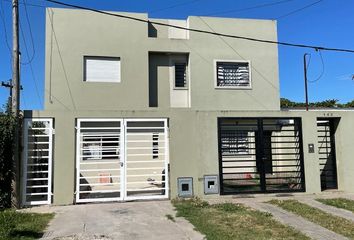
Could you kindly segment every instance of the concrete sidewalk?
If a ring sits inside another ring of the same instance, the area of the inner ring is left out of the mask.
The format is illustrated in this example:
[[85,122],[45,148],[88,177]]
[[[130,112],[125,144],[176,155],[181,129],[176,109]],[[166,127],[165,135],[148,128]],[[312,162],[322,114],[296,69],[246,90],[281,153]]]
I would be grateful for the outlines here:
[[[199,240],[204,239],[203,235],[193,230],[193,226],[183,218],[174,218],[173,221],[167,218],[167,215],[175,216],[175,212],[170,201],[147,201],[143,202],[108,203],[92,204],[84,204],[65,206],[45,206],[29,208],[21,211],[40,212],[55,212],[56,214],[42,239],[47,240],[84,240],[96,239],[105,240],[115,239],[130,240],[151,240],[157,240],[161,239],[178,240],[182,239]],[[354,194],[350,193],[343,193],[338,192],[326,192],[319,194],[308,194],[304,193],[288,194],[270,194],[223,196],[219,196],[208,200],[211,203],[231,202],[243,204],[258,210],[271,213],[275,219],[286,225],[289,225],[302,232],[313,239],[346,239],[346,238],[331,231],[306,220],[294,214],[272,205],[264,203],[272,199],[284,200],[287,199],[295,199],[332,214],[338,216],[354,221],[354,214],[345,210],[332,207],[320,203],[314,200],[320,198],[346,198],[354,200]]]
[[46,240],[53,239],[69,240],[78,239],[102,239],[139,240],[139,239],[150,240],[168,239],[175,240],[187,239],[194,240],[200,240],[205,239],[203,235],[193,230],[193,226],[183,218],[175,218],[175,221],[169,220],[166,215],[176,216],[170,201],[148,201],[146,202],[107,203],[95,204],[87,204],[67,206],[37,207],[26,210],[33,212],[55,212],[56,216],[51,222],[47,230],[42,239]]
[[332,240],[334,239],[339,240],[343,240],[348,239],[327,229],[309,221],[293,213],[284,210],[276,206],[269,204],[265,203],[249,202],[243,202],[243,204],[257,210],[270,213],[275,219],[284,224],[290,226],[303,233],[312,239],[321,240]]
[[324,205],[314,199],[321,198],[345,198],[354,200],[354,193],[345,193],[337,191],[330,191],[317,194],[296,193],[292,194],[272,194],[238,195],[210,199],[209,202],[213,204],[226,202],[239,203],[260,211],[270,213],[275,219],[284,224],[292,227],[298,230],[313,239],[321,240],[344,239],[348,239],[343,236],[320,226],[290,212],[284,210],[276,206],[266,203],[272,199],[283,200],[294,199],[331,214],[350,220],[354,222],[354,214],[346,210]]

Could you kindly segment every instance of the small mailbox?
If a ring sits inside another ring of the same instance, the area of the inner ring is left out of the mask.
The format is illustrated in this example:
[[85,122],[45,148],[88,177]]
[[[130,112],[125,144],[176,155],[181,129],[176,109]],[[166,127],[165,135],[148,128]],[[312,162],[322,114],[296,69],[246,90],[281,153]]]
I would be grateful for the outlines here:
[[178,196],[181,197],[193,197],[193,178],[191,177],[181,177],[177,179],[178,187]]
[[218,176],[216,175],[205,175],[204,178],[204,193],[207,194],[218,194],[219,192]]

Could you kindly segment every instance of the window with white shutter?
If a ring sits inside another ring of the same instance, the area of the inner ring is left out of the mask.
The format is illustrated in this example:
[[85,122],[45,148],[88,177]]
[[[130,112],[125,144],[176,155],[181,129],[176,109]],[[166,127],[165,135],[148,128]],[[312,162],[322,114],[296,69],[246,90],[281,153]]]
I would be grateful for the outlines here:
[[84,81],[89,82],[115,82],[119,83],[121,81],[120,74],[121,67],[120,64],[120,58],[116,57],[89,57],[85,56],[84,59]]
[[216,61],[216,88],[251,88],[251,82],[250,61]]

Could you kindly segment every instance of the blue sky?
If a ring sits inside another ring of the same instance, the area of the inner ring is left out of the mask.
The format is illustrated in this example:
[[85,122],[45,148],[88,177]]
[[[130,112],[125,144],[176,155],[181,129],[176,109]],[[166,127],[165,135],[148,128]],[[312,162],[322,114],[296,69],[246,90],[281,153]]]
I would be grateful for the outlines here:
[[[151,18],[167,18],[184,19],[190,15],[211,15],[226,17],[266,19],[278,19],[278,41],[283,41],[340,48],[354,49],[354,16],[353,12],[354,6],[354,0],[324,0],[308,8],[285,17],[280,17],[319,0],[217,0],[134,0],[124,1],[102,0],[89,0],[83,1],[61,0],[65,2],[104,10],[142,12],[148,12]],[[354,81],[350,79],[354,72],[354,54],[322,51],[323,65],[319,53],[309,49],[299,49],[280,46],[279,51],[280,86],[281,96],[297,101],[303,101],[304,97],[303,82],[303,67],[302,58],[305,52],[311,53],[311,62],[309,68],[309,80],[313,81],[322,76],[318,81],[309,84],[309,95],[310,101],[318,101],[328,99],[337,99],[341,102],[346,102],[354,99]],[[44,48],[45,8],[39,6],[58,6],[41,0],[24,0],[27,4],[28,16],[31,26],[35,52],[32,64],[32,71],[30,64],[26,64],[33,54],[33,50],[29,28],[23,3],[20,7],[20,16],[23,33],[20,38],[23,65],[21,67],[21,80],[24,89],[21,94],[21,109],[43,109],[44,79]],[[6,26],[7,34],[5,34],[3,21],[0,22],[0,81],[5,81],[11,78],[11,62],[10,53],[6,43],[6,38],[11,48],[11,0],[0,0],[1,6],[1,12]],[[8,89],[0,87],[0,106],[4,103],[9,93]],[[239,11],[250,7],[269,4],[277,2],[282,2],[275,5]],[[27,55],[23,39],[26,39],[28,51]]]

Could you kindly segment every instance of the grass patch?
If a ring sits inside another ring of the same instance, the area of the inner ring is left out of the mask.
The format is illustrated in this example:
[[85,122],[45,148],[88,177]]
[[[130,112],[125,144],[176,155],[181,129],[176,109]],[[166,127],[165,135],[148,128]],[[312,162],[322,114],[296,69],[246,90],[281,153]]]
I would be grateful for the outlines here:
[[31,240],[40,238],[42,236],[45,229],[50,220],[53,218],[54,214],[45,214],[29,213],[19,212],[12,210],[5,210],[0,212],[0,240],[6,240],[10,239],[15,240]]
[[281,201],[277,200],[271,200],[269,203],[276,205],[286,210],[294,213],[302,217],[307,219],[312,222],[328,229],[332,231],[345,236],[349,238],[354,239],[354,222],[340,217],[338,217],[303,203],[301,203],[295,200],[285,200]]
[[310,239],[296,230],[280,223],[273,219],[271,214],[265,213],[247,208],[240,204],[225,203],[221,204],[210,205],[206,202],[196,199],[192,200],[176,200],[172,201],[177,211],[177,217],[183,217],[193,224],[196,230],[206,235],[208,240],[221,240],[252,239],[301,239]]
[[347,199],[343,198],[334,198],[332,199],[315,199],[318,201],[324,204],[347,210],[348,210],[354,213],[354,201],[352,200]]
[[170,214],[167,214],[165,215],[167,219],[172,220],[170,221],[175,222],[175,218]]

